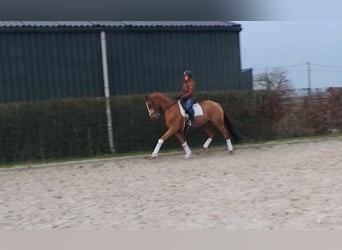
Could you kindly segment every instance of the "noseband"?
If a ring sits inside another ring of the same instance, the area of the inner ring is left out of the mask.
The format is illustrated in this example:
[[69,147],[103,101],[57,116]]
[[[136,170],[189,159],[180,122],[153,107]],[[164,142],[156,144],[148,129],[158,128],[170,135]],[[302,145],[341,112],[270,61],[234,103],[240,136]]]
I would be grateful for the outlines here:
[[150,108],[148,104],[148,100],[146,103],[146,107],[148,111],[149,115],[151,118],[154,117],[159,118],[160,114],[159,109],[155,108],[155,106],[153,100],[150,100],[151,103],[153,108]]
[[175,101],[170,104],[169,104],[165,107],[157,105],[157,106],[155,105],[154,100],[150,97],[146,96],[147,99],[146,103],[146,107],[150,117],[153,118],[157,118],[157,120],[160,116],[160,111],[164,112],[168,110],[170,108],[178,102],[176,101]]

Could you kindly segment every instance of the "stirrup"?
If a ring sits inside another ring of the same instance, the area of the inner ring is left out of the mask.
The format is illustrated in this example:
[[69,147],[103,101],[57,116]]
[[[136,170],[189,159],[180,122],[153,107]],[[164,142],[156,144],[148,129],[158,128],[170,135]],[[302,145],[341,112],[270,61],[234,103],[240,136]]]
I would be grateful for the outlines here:
[[196,123],[194,119],[193,121],[190,119],[188,119],[186,123],[188,127],[188,128],[192,128],[196,127]]
[[190,119],[189,119],[185,121],[183,131],[184,132],[188,131],[191,127],[191,123]]
[[193,119],[189,119],[189,123],[191,127],[196,127],[196,121],[194,117]]

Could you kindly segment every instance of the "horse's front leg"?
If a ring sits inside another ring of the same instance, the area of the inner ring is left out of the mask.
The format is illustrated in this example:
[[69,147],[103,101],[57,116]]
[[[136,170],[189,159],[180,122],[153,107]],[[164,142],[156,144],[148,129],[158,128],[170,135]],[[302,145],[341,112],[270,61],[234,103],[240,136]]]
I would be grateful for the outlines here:
[[176,132],[173,130],[175,129],[169,128],[164,134],[158,141],[157,145],[155,147],[153,152],[152,153],[151,158],[153,159],[157,158],[159,153],[160,149],[165,141]]
[[185,159],[189,159],[190,158],[192,153],[190,148],[184,138],[183,134],[179,132],[174,135],[177,137],[181,144],[184,149],[185,153]]

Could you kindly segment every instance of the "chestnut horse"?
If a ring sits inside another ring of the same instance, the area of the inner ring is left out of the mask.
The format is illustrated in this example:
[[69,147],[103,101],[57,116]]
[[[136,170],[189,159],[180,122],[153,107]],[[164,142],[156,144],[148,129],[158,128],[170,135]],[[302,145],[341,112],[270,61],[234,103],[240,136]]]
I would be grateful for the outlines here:
[[[177,101],[171,99],[165,95],[157,92],[145,96],[147,110],[151,119],[157,119],[160,117],[160,113],[163,112],[164,114],[165,123],[167,130],[160,138],[152,154],[152,159],[157,157],[160,149],[165,140],[167,140],[170,136],[175,135],[178,139],[183,147],[185,152],[185,158],[188,159],[191,155],[191,151],[183,135],[184,127],[187,119],[181,115],[180,108]],[[203,111],[203,115],[196,117],[196,126],[197,128],[201,127],[206,133],[208,137],[203,146],[204,151],[206,152],[215,135],[215,131],[212,125],[216,126],[223,136],[226,141],[228,152],[233,153],[233,148],[230,137],[231,135],[237,139],[237,136],[228,118],[225,114],[221,105],[213,101],[206,100],[199,103]]]

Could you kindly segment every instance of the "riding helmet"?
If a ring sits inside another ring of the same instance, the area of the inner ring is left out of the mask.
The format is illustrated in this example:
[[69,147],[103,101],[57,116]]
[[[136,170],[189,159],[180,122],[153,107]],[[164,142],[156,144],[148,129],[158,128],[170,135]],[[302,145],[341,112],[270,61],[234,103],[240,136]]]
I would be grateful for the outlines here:
[[189,70],[185,70],[183,74],[183,76],[188,76],[192,78],[192,72]]

